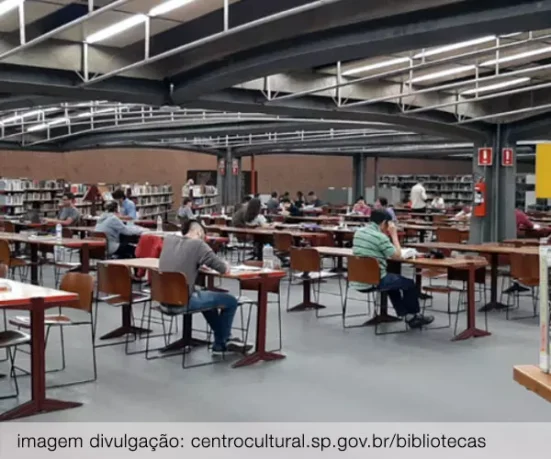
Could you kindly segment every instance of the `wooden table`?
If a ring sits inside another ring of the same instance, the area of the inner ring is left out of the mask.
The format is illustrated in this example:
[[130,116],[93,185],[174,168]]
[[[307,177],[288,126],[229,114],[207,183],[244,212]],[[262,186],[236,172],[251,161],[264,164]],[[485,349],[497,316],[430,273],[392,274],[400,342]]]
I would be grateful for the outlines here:
[[78,295],[48,288],[2,279],[2,283],[9,285],[10,291],[0,291],[0,309],[26,310],[30,311],[31,322],[30,324],[32,337],[31,344],[31,400],[11,410],[0,415],[0,421],[7,421],[36,414],[61,410],[81,406],[81,403],[69,402],[46,398],[45,365],[45,327],[44,322],[45,310],[52,307],[63,306],[78,300]]
[[551,375],[544,373],[537,365],[520,365],[514,367],[513,374],[513,379],[518,383],[527,389],[535,393],[549,402],[551,402]]
[[513,239],[507,239],[503,241],[502,242],[506,244],[512,244],[518,247],[527,246],[540,246],[541,244],[540,239],[536,238],[517,238]]
[[[442,259],[420,258],[413,259],[389,260],[391,262],[397,262],[401,264],[409,264],[416,267],[423,268],[455,269],[468,271],[467,294],[468,303],[467,310],[467,328],[462,332],[452,339],[458,341],[474,337],[483,337],[491,334],[487,331],[476,328],[476,322],[475,297],[474,293],[475,289],[475,271],[487,264],[485,261],[465,258],[448,258]],[[315,247],[321,255],[340,257],[346,257],[353,256],[353,249],[329,247]],[[381,318],[377,318],[369,324],[382,323],[392,321],[389,317],[387,312],[381,308]]]
[[[235,280],[258,279],[259,283],[258,298],[257,329],[254,352],[245,356],[237,362],[233,364],[233,368],[248,366],[261,361],[268,361],[279,360],[285,358],[284,354],[273,352],[267,352],[266,346],[268,303],[267,299],[266,280],[274,277],[279,278],[285,277],[286,273],[280,270],[238,271],[232,271],[228,274],[222,275],[215,271],[208,269],[203,269],[199,272],[207,276],[222,277]],[[154,270],[158,270],[159,266],[159,260],[154,258],[146,258],[142,259],[112,260],[102,262],[106,264],[121,265],[136,268],[140,268]],[[171,343],[170,348],[164,348],[169,351],[189,345],[190,336],[185,337],[175,343]],[[183,326],[191,331],[191,324]],[[192,318],[191,314],[186,317]]]
[[497,288],[499,259],[499,255],[507,255],[514,254],[529,255],[533,254],[538,255],[539,251],[538,247],[527,247],[517,248],[501,245],[497,243],[477,244],[438,243],[408,244],[408,245],[415,248],[433,250],[448,250],[460,252],[470,252],[490,255],[491,271],[491,299],[489,303],[481,308],[480,311],[489,311],[495,309],[504,309],[508,307],[497,300]]
[[80,250],[81,267],[81,271],[85,273],[89,272],[90,264],[90,255],[89,251],[90,247],[103,247],[107,244],[104,239],[76,239],[66,238],[58,239],[54,236],[32,236],[15,233],[10,233],[0,232],[0,239],[12,242],[18,242],[28,244],[31,249],[31,283],[37,285],[38,283],[38,251],[40,247],[48,246],[51,247],[60,246]]

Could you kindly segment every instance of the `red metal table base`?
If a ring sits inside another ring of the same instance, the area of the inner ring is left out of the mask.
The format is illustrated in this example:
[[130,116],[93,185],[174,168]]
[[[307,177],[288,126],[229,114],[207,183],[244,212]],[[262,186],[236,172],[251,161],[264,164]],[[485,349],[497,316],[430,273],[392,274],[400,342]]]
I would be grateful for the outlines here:
[[208,340],[197,339],[192,336],[193,324],[193,316],[188,314],[184,316],[183,321],[183,327],[182,338],[169,344],[163,348],[158,351],[161,353],[166,353],[184,350],[188,348],[203,346],[210,344]]
[[296,312],[317,309],[324,309],[325,306],[311,301],[311,281],[305,277],[303,280],[303,301],[300,303],[289,309],[289,312]]
[[266,351],[267,316],[267,293],[265,287],[265,282],[262,278],[259,286],[258,299],[257,328],[254,352],[244,357],[231,366],[234,368],[249,366],[262,361],[271,361],[284,359],[286,356],[282,354],[274,352]]
[[468,328],[453,338],[452,341],[459,341],[468,339],[473,338],[484,337],[489,336],[492,334],[490,332],[476,328]]
[[21,405],[11,410],[0,415],[0,422],[13,420],[38,414],[57,411],[74,408],[82,406],[82,403],[76,402],[70,402],[53,399],[45,399],[40,402],[32,400]]

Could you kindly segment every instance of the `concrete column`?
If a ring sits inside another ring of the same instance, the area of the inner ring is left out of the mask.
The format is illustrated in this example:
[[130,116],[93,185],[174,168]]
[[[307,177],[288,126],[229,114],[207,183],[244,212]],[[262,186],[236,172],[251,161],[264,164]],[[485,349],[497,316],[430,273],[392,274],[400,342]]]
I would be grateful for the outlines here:
[[363,195],[365,191],[365,179],[366,163],[364,154],[357,154],[352,157],[353,163],[353,181],[352,185],[353,193],[353,201],[355,201],[358,197]]
[[500,241],[512,238],[516,238],[517,232],[515,213],[516,203],[516,184],[517,164],[515,151],[513,155],[514,161],[513,166],[502,166],[502,152],[503,148],[510,148],[515,149],[515,142],[509,142],[509,131],[507,126],[498,126],[499,142],[499,151],[496,152],[498,186],[495,199],[497,203],[497,213],[496,224],[497,240]]
[[235,195],[234,204],[242,202],[244,195],[243,184],[244,174],[242,170],[242,161],[241,157],[237,158],[238,170],[239,172],[237,176],[234,176],[235,184]]
[[235,179],[233,175],[232,169],[233,163],[233,158],[231,148],[227,148],[225,157],[226,161],[226,176],[224,192],[224,202],[223,200],[225,206],[230,206],[235,204]]
[[489,242],[494,240],[493,219],[494,193],[492,193],[494,185],[494,178],[493,167],[482,167],[478,166],[478,149],[484,147],[493,147],[495,151],[494,138],[486,143],[474,145],[472,165],[473,169],[473,183],[475,184],[483,179],[486,185],[486,217],[478,217],[472,216],[470,227],[470,243],[476,243]]
[[227,169],[227,165],[225,165],[223,174],[220,173],[220,164],[221,160],[226,160],[225,155],[217,155],[217,185],[218,191],[220,195],[220,205],[225,207],[226,203],[225,201],[226,199],[226,191]]

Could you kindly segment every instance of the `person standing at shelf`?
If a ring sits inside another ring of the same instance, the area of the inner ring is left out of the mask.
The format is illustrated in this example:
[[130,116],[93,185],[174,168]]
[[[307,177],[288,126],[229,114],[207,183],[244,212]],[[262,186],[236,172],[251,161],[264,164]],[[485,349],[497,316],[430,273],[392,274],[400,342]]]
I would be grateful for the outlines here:
[[59,212],[57,219],[45,219],[46,222],[56,224],[60,224],[64,226],[77,226],[81,218],[81,214],[75,206],[75,198],[73,193],[69,192],[65,192],[63,195],[61,205],[61,209]]
[[135,220],[137,217],[136,208],[136,204],[131,200],[127,197],[122,189],[118,189],[113,192],[112,196],[114,200],[115,200],[119,203],[121,216],[131,218],[129,219]]
[[418,182],[417,184],[413,186],[411,190],[410,195],[411,208],[413,212],[426,212],[426,206],[427,196],[425,188],[422,182]]
[[440,193],[436,192],[432,201],[430,205],[431,208],[437,210],[444,210],[446,206],[445,207],[445,202],[443,198]]
[[195,219],[195,216],[192,209],[193,203],[192,199],[189,197],[184,197],[182,201],[182,203],[178,211],[178,217],[181,219],[186,219],[191,220]]
[[95,226],[95,231],[106,234],[107,241],[107,252],[110,257],[115,257],[123,259],[128,258],[135,258],[135,245],[130,242],[128,238],[140,235],[144,232],[144,229],[136,225],[126,225],[116,214],[118,207],[118,203],[114,201],[106,203],[105,211],[100,217]]

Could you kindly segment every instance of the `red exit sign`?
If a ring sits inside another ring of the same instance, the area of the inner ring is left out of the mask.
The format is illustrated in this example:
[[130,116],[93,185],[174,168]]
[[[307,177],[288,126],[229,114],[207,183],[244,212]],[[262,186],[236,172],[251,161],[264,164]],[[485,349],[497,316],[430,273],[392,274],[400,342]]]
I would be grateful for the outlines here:
[[492,166],[493,162],[493,149],[489,147],[483,147],[485,148],[480,148],[478,151],[478,165],[481,166]]

